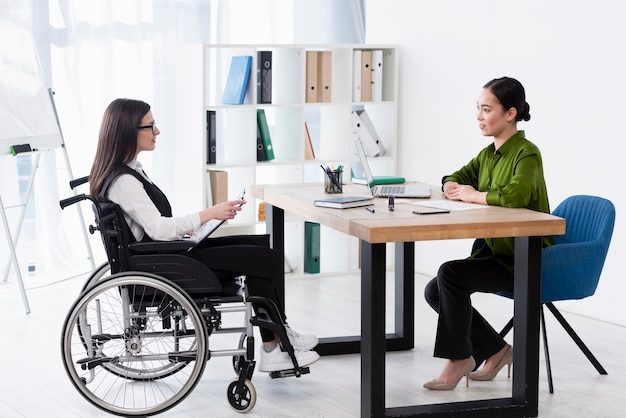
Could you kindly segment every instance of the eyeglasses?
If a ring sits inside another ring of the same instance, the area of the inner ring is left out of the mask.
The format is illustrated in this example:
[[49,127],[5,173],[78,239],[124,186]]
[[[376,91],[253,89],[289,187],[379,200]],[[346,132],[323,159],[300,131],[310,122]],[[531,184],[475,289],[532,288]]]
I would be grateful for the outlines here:
[[156,129],[156,124],[154,121],[153,123],[149,125],[139,126],[138,129],[148,129],[148,128],[152,130],[152,134],[154,134]]

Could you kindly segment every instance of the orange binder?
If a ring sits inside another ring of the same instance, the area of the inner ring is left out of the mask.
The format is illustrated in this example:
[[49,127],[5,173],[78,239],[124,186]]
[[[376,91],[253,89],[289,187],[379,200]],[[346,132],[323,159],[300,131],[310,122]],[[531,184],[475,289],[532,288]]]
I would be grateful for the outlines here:
[[318,101],[323,102],[331,102],[332,96],[332,51],[320,51],[318,54],[318,87],[319,91],[318,96]]
[[307,103],[311,103],[318,102],[318,51],[306,51],[306,92],[305,99]]

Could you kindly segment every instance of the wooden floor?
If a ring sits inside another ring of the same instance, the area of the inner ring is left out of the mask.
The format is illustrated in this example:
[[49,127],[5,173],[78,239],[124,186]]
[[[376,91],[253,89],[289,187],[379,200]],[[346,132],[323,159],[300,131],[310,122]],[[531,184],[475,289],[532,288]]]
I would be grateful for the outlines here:
[[[0,347],[0,417],[98,417],[110,415],[92,406],[74,389],[62,366],[60,355],[60,333],[65,314],[81,288],[82,277],[27,291],[32,313],[25,315],[18,287],[13,284],[0,285],[0,325],[3,335]],[[624,389],[626,385],[626,364],[623,353],[626,342],[626,328],[570,314],[563,313],[608,371],[608,376],[600,376],[550,314],[546,311],[555,387],[555,394],[549,395],[542,354],[540,368],[539,417],[624,417]],[[311,373],[300,378],[272,379],[257,371],[252,379],[258,395],[257,405],[246,415],[250,417],[358,417],[360,398],[360,355],[325,356],[311,368]],[[510,396],[511,384],[504,369],[492,382],[471,382],[468,389],[462,383],[451,392],[434,392],[422,388],[423,383],[437,376],[444,361],[432,357],[436,317],[423,300],[422,290],[428,278],[416,274],[416,345],[414,350],[387,354],[387,406],[395,406],[504,397]],[[304,278],[290,278],[287,284],[289,322],[295,330],[324,336],[359,334],[359,284],[357,274],[339,277],[312,276]],[[166,417],[241,417],[228,406],[225,393],[228,383],[234,378],[230,358],[214,358],[208,362],[203,378],[191,395],[172,410],[160,415]],[[499,329],[512,313],[512,302],[494,295],[474,295],[474,304]]]

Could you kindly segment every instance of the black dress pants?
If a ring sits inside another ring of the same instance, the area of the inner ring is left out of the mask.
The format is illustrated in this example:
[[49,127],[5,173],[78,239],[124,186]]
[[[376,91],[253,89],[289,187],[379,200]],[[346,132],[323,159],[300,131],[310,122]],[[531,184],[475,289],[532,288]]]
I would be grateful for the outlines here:
[[475,292],[488,292],[513,291],[513,274],[492,257],[471,258],[446,262],[440,268],[436,277],[431,280],[425,287],[425,297],[428,304],[439,314],[434,351],[434,356],[449,359],[464,359],[472,355],[476,361],[477,367],[487,358],[501,350],[506,344],[504,340],[482,316],[472,307],[470,295]]
[[[282,302],[273,282],[284,275],[284,261],[278,252],[270,248],[268,235],[240,235],[205,239],[199,247],[195,247],[188,255],[209,267],[223,284],[231,284],[237,276],[245,275],[249,295],[263,297],[274,302],[279,309],[281,316],[285,319],[285,313],[281,310]],[[272,331],[261,328],[260,331],[263,341],[271,341],[275,339]],[[253,305],[256,311],[258,307]]]

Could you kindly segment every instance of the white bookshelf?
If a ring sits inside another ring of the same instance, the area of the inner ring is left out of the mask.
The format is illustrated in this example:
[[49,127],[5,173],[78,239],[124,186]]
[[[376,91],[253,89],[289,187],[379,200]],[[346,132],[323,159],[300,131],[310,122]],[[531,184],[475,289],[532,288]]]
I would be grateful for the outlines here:
[[[396,46],[356,44],[308,45],[203,45],[203,87],[204,121],[208,110],[216,111],[216,164],[206,164],[205,170],[223,170],[228,172],[229,196],[235,196],[243,188],[249,189],[253,184],[307,183],[322,183],[324,175],[319,165],[344,166],[344,182],[349,181],[351,162],[358,160],[354,150],[351,117],[353,109],[366,108],[387,151],[383,155],[370,159],[370,164],[377,175],[395,175],[397,154],[398,50]],[[382,101],[353,102],[354,66],[354,50],[381,50],[383,57],[383,76]],[[326,228],[321,228],[321,273],[358,269],[358,241]],[[306,51],[330,51],[332,56],[332,93],[330,102],[306,103]],[[222,105],[221,100],[232,56],[252,55],[252,66],[244,103],[240,105]],[[297,273],[303,273],[303,219],[288,217],[286,228],[286,257]],[[238,217],[220,229],[222,234],[265,232],[265,223],[257,221],[258,206],[261,202],[248,199],[249,203]],[[272,104],[257,104],[257,51],[272,51]],[[260,108],[265,110],[275,156],[273,161],[256,162],[256,111]],[[312,160],[305,160],[305,120],[308,126],[316,158]],[[202,154],[206,163],[208,138],[205,125]],[[203,189],[206,197],[208,175],[205,175]]]

